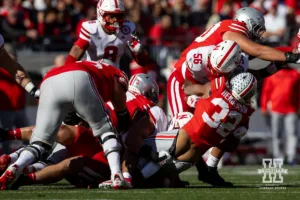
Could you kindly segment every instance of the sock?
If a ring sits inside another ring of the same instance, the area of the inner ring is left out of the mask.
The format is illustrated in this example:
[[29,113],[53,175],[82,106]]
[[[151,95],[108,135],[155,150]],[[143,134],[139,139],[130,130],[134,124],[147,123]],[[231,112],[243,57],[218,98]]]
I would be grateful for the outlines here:
[[19,128],[11,130],[8,131],[8,135],[7,140],[22,140],[21,131],[21,129]]
[[9,155],[9,156],[11,159],[10,164],[14,163],[14,161],[15,163],[18,158],[19,158],[20,154],[24,149],[24,147],[21,148],[14,152]]
[[208,158],[206,162],[207,166],[212,167],[217,167],[218,163],[219,163],[220,159],[217,158],[210,154],[209,154]]
[[[37,159],[38,159],[32,152],[28,150],[28,148],[32,148],[32,151],[35,151],[37,155],[42,154],[45,152],[45,148],[40,146],[40,145],[33,144],[32,146],[36,148],[35,149],[29,146],[24,149],[20,155],[18,159],[15,163],[19,168],[19,169],[23,170],[26,167],[31,164]],[[40,153],[36,152],[39,151]]]
[[112,175],[113,174],[117,173],[121,173],[120,157],[120,153],[118,152],[112,152],[107,155],[107,158]]
[[129,172],[123,172],[123,176],[126,181],[130,183],[132,183],[132,177]]
[[[110,151],[112,152],[108,152],[107,157],[106,155],[109,165],[110,169],[112,174],[119,173],[121,174],[120,154],[120,152],[116,151]],[[114,148],[119,148],[119,144],[117,140],[118,139],[112,138],[103,143],[103,149],[106,154],[107,149],[108,150]],[[110,131],[109,133],[105,133],[101,135],[101,140],[103,140],[108,136],[113,134]]]
[[123,172],[123,177],[126,178],[132,179],[132,177],[129,172]]

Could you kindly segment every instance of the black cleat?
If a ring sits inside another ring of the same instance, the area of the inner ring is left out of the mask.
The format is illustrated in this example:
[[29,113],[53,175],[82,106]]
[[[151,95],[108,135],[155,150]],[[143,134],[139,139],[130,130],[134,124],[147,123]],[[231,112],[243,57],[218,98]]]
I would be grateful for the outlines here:
[[211,167],[207,166],[205,162],[201,159],[200,162],[198,162],[196,163],[196,167],[198,171],[198,180],[200,181],[204,181],[202,182],[207,183],[213,186],[220,187],[233,187],[233,184],[230,182],[225,181],[219,174],[217,168],[218,167]]

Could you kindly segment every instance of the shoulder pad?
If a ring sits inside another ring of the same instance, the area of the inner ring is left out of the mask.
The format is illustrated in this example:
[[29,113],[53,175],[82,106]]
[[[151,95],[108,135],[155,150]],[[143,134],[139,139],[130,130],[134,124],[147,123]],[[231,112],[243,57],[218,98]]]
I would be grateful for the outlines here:
[[193,71],[200,71],[204,65],[206,65],[208,57],[208,55],[212,50],[214,47],[212,44],[211,46],[201,47],[194,49],[190,50],[187,55],[186,57],[186,61],[188,65],[188,68]]
[[82,28],[86,29],[86,31],[87,31],[91,34],[95,34],[97,31],[97,27],[98,29],[99,24],[97,20],[93,20],[89,21],[86,21],[82,23]]
[[121,33],[125,35],[129,35],[135,33],[136,27],[136,26],[133,22],[126,20],[125,20],[122,27],[120,29]]

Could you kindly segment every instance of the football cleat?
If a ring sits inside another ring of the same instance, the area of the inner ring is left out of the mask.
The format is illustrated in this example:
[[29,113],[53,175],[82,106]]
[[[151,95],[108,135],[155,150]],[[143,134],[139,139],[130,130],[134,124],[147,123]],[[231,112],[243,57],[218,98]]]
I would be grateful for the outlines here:
[[131,181],[129,180],[125,180],[121,174],[120,173],[116,173],[111,175],[111,180],[108,180],[103,182],[99,184],[99,188],[102,189],[116,189],[114,190],[123,189],[131,189],[132,187]]
[[7,169],[0,178],[0,190],[3,190],[10,189],[14,182],[18,179],[21,174],[22,170],[21,171],[17,165],[12,165],[7,168]]
[[208,173],[199,173],[198,176],[198,180],[201,181],[202,181],[216,187],[233,187],[233,184],[230,182],[225,181],[219,174],[216,167],[207,167],[208,169]]
[[112,189],[112,180],[108,180],[106,181],[102,182],[97,186],[101,189]]
[[9,155],[5,154],[1,156],[0,159],[0,174],[1,174],[6,170],[9,165],[11,161],[11,159]]

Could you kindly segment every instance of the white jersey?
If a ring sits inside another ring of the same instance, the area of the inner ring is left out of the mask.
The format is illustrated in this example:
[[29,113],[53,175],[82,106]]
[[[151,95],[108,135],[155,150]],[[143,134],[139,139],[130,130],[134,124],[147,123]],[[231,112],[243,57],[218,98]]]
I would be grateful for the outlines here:
[[164,112],[160,107],[156,106],[154,106],[149,110],[150,116],[151,114],[152,119],[155,123],[155,132],[152,134],[158,134],[156,133],[162,132],[167,130],[168,122],[167,116],[166,116]]
[[135,25],[132,21],[125,20],[122,26],[118,32],[114,34],[109,35],[105,33],[99,21],[94,19],[93,21],[89,21],[83,22],[79,37],[79,38],[88,42],[89,44],[87,50],[86,49],[87,60],[96,61],[100,59],[105,58],[110,60],[114,62],[116,67],[119,68],[120,57],[123,55],[127,42],[133,40],[131,35],[135,30]]
[[[186,70],[188,70],[187,73],[196,81],[201,84],[206,84],[204,83],[210,82],[209,81],[206,68],[208,64],[210,54],[215,47],[215,45],[211,45],[211,46],[200,47],[198,48],[192,49],[187,53],[186,57],[186,61],[183,63],[182,70],[185,79],[186,77]],[[243,53],[241,59],[238,64],[237,62],[238,67],[243,69],[243,71],[247,71],[248,67],[248,57],[247,55]]]

